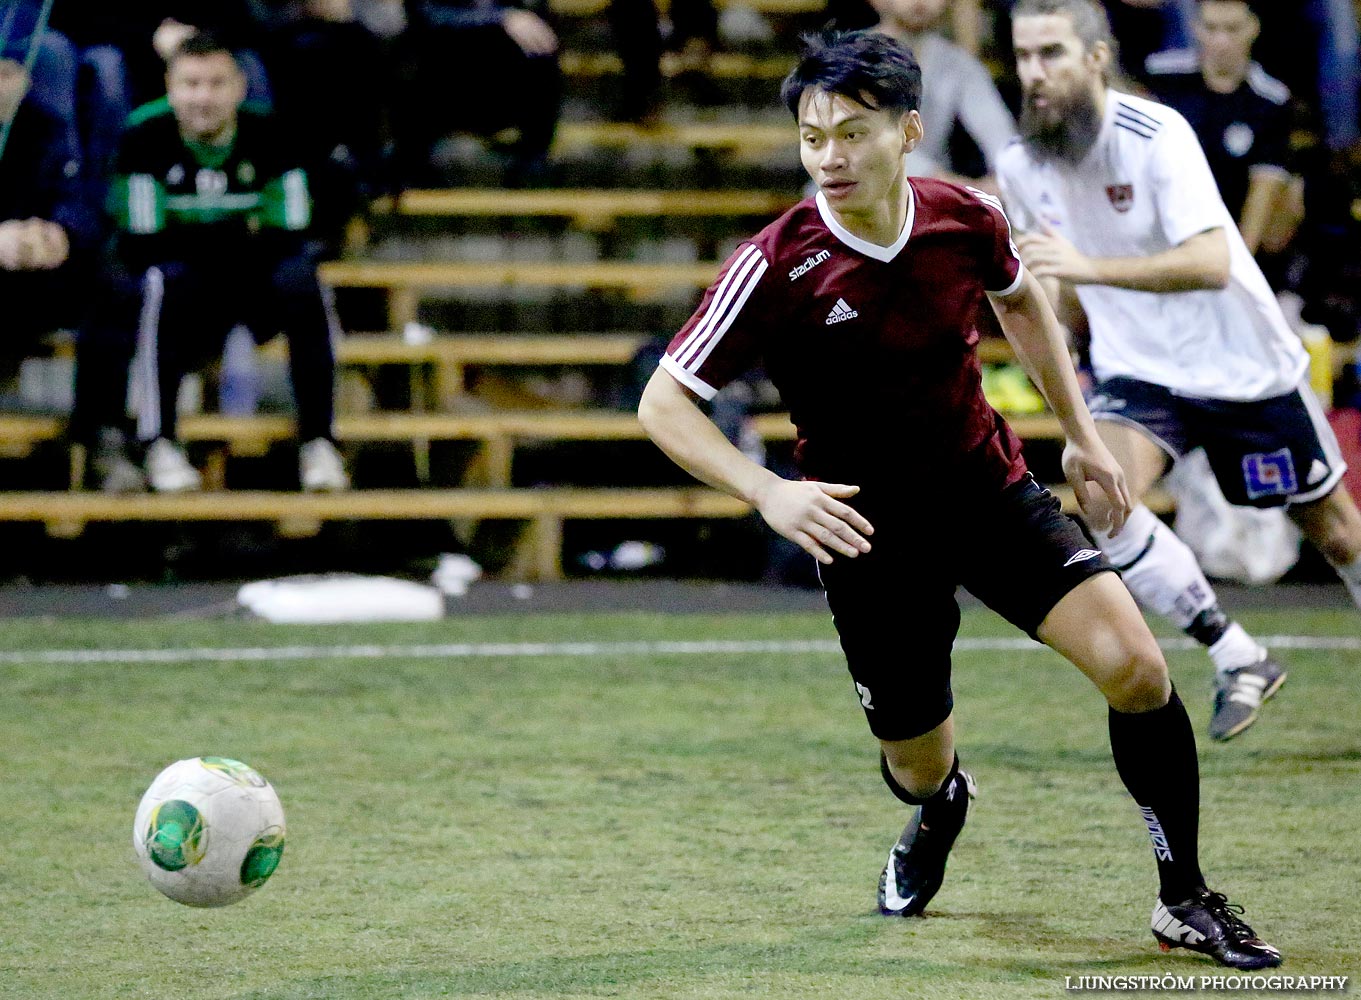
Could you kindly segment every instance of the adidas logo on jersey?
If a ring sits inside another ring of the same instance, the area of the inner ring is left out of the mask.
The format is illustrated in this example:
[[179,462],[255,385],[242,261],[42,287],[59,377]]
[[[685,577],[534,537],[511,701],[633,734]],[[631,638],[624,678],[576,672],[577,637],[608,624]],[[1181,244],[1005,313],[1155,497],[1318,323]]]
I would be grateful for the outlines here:
[[839,298],[825,321],[827,325],[831,325],[855,318],[859,315],[858,311],[850,307],[843,298]]
[[829,259],[831,255],[829,251],[823,250],[813,256],[810,256],[801,264],[789,271],[789,278],[791,282],[795,280],[815,267],[819,264]]

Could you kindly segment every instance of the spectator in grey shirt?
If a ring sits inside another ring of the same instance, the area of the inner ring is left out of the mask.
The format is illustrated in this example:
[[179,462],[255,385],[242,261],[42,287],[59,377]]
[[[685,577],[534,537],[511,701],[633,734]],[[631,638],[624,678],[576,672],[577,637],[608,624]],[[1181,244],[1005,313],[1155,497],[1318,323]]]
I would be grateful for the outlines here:
[[997,156],[1016,134],[1015,121],[1000,96],[986,67],[974,56],[939,33],[938,27],[949,4],[947,0],[870,0],[880,19],[876,29],[910,46],[922,68],[922,93],[919,110],[925,127],[925,138],[907,158],[909,174],[959,180],[949,157],[949,141],[954,124],[959,123],[981,151],[988,168],[988,178],[969,179],[969,183],[995,191],[991,180]]

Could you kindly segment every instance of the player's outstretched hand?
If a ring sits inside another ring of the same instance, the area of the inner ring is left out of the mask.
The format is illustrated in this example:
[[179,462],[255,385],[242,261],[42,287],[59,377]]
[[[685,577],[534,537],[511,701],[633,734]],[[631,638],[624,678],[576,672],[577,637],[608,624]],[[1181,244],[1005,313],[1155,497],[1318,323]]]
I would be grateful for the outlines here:
[[1123,471],[1107,448],[1098,440],[1085,445],[1069,442],[1062,455],[1062,465],[1065,477],[1073,489],[1084,518],[1092,529],[1115,535],[1119,533],[1131,511],[1133,504]]
[[836,553],[850,558],[870,551],[870,544],[865,536],[873,534],[873,527],[862,515],[839,499],[853,496],[860,491],[856,486],[775,478],[756,500],[756,508],[773,530],[798,545],[823,564],[831,564]]
[[1098,279],[1091,260],[1082,253],[1068,240],[1046,225],[1043,232],[1027,232],[1016,236],[1016,244],[1025,265],[1036,276],[1054,278],[1079,284],[1093,283]]

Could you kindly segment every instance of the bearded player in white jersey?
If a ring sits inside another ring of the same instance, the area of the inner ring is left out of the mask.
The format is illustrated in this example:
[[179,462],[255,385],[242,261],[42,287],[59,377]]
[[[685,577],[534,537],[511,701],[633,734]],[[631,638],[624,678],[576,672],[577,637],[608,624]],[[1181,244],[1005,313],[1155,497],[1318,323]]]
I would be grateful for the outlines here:
[[[1098,381],[1090,406],[1102,438],[1121,465],[1137,501],[1181,455],[1203,446],[1225,497],[1240,506],[1283,507],[1336,570],[1361,607],[1361,514],[1340,482],[1345,468],[1336,440],[1307,382],[1308,359],[1226,209],[1190,124],[1171,108],[1108,88],[1113,46],[1104,10],[1087,0],[1018,0],[1012,11],[1014,48],[1023,95],[1021,135],[999,158],[998,179],[1024,261],[1058,305],[1065,285],[1074,291],[1090,326],[1092,366]],[[1285,669],[1222,611],[1191,550],[1143,504],[1138,504],[1121,535],[1095,535],[1137,599],[1205,645],[1216,666],[1216,694],[1209,735],[1229,740],[1255,722],[1260,705],[1285,681]]]

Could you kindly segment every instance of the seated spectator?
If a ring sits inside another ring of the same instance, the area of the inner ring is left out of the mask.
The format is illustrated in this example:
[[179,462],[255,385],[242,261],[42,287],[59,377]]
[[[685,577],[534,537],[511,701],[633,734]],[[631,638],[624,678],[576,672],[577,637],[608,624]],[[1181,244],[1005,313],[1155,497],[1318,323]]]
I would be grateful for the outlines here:
[[80,140],[76,129],[77,87],[76,54],[72,43],[44,20],[42,0],[0,0],[0,43],[13,40],[9,46],[17,61],[29,68],[29,98],[41,105],[69,127],[71,134],[68,141],[79,147]]
[[558,40],[544,13],[496,0],[410,0],[407,11],[408,25],[403,37],[404,57],[392,121],[403,183],[409,187],[440,182],[430,162],[434,143],[456,130],[490,138],[505,158],[507,184],[537,183],[544,177],[561,105],[562,79],[557,60]]
[[950,161],[949,142],[956,123],[960,124],[982,153],[990,176],[998,155],[1016,134],[1015,121],[999,94],[985,66],[959,46],[946,39],[937,30],[948,5],[946,0],[871,0],[880,18],[876,28],[910,46],[922,68],[922,91],[919,108],[925,131],[923,140],[907,158],[909,174],[961,180]]
[[247,72],[251,100],[268,105],[270,91],[258,56],[251,47],[257,42],[257,33],[247,0],[217,0],[210,4],[185,0],[121,0],[117,4],[101,0],[61,0],[53,5],[52,25],[71,42],[70,60],[74,71],[76,116],[87,165],[86,178],[94,204],[105,197],[107,176],[125,120],[133,108],[157,98],[164,92],[165,56],[193,30],[208,30],[235,49]]
[[46,106],[32,97],[25,64],[31,38],[15,34],[0,50],[0,299],[4,313],[3,333],[0,337],[0,360],[17,361],[28,355],[43,336],[59,328],[76,326],[83,282],[80,276],[87,263],[91,239],[89,217],[81,201],[79,153],[72,143],[71,129]]
[[136,0],[60,0],[53,5],[52,27],[67,36],[80,54],[83,62],[101,76],[99,86],[122,92],[130,108],[155,99],[163,93],[167,56],[190,34],[199,29],[210,33],[238,52],[247,73],[252,101],[267,102],[268,92],[255,48],[259,32],[249,0]]
[[[304,490],[342,489],[349,483],[332,440],[334,370],[332,314],[316,276],[315,250],[308,242],[311,211],[307,177],[287,135],[268,117],[244,107],[246,79],[230,50],[211,36],[200,32],[184,40],[169,60],[166,99],[135,112],[117,155],[110,204],[117,233],[105,287],[78,342],[75,434],[108,450],[118,442],[100,429],[119,426],[126,408],[124,388],[135,335],[138,438],[147,444],[145,468],[152,489],[168,492],[198,489],[202,481],[176,440],[176,400],[183,375],[219,357],[228,334],[236,324],[246,324],[261,342],[282,330],[287,337],[300,440],[300,477]],[[117,470],[116,457],[96,451],[96,474]],[[100,485],[124,487],[126,479]]]
[[678,70],[673,79],[693,103],[703,106],[721,104],[722,96],[709,74],[711,59],[719,45],[718,16],[712,0],[669,0],[667,13],[669,29],[659,13],[655,0],[610,0],[605,12],[623,69],[622,82],[612,114],[619,120],[650,126],[660,122],[663,108],[661,60],[665,51],[676,53]]
[[271,19],[263,53],[274,99],[274,112],[304,157],[315,205],[313,232],[334,249],[341,245],[346,224],[380,188],[384,147],[384,104],[387,88],[375,84],[374,75],[387,77],[386,58],[381,41],[357,20],[353,0],[306,0],[287,4]]
[[1149,54],[1169,48],[1185,47],[1189,44],[1186,0],[1103,0],[1113,33],[1119,44],[1118,56],[1126,72],[1133,77],[1139,77]]
[[1158,99],[1182,113],[1195,130],[1227,207],[1236,219],[1248,249],[1256,254],[1271,221],[1276,218],[1291,180],[1288,164],[1292,123],[1289,90],[1252,60],[1252,47],[1260,33],[1260,23],[1247,0],[1200,0],[1194,30],[1196,49],[1156,53],[1147,59],[1149,82]]

